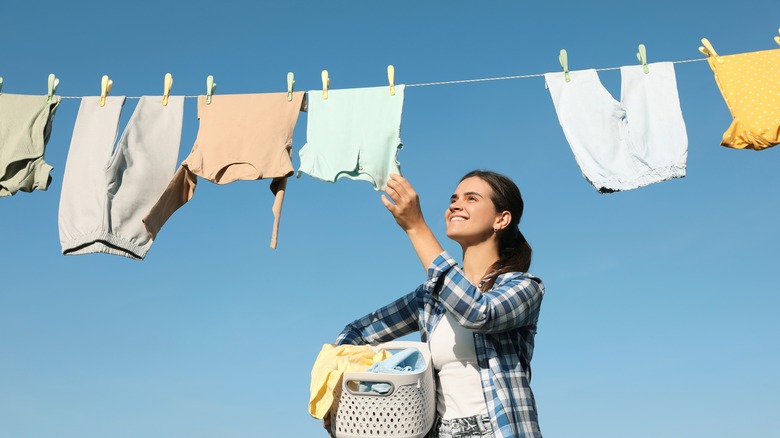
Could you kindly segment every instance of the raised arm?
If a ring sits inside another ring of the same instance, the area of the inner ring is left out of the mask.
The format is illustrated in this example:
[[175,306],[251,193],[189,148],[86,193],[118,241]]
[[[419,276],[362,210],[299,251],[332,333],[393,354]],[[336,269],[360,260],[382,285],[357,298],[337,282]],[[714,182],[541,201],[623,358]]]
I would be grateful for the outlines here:
[[444,250],[423,218],[418,195],[407,179],[397,174],[392,174],[385,190],[392,202],[382,195],[382,202],[408,236],[424,268],[427,269],[438,255]]

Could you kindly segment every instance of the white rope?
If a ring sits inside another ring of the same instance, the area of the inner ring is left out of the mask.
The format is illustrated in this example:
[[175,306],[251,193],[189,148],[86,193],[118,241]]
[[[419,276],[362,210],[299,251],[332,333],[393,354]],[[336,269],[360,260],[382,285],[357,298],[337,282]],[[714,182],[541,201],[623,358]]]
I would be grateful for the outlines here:
[[[531,74],[527,75],[521,75],[497,77],[459,80],[411,84],[405,84],[405,87],[417,87],[458,84],[505,80],[518,79],[522,79],[538,77],[543,77],[545,74]],[[671,64],[676,64],[696,62],[706,61],[707,58],[698,58],[700,59],[695,59],[676,61],[672,61]],[[611,67],[609,68],[604,68],[596,69],[596,71],[605,71],[618,70],[622,67]],[[84,96],[59,96],[63,99],[80,99]],[[126,96],[127,99],[140,99],[140,96]],[[182,96],[185,98],[196,98],[199,96]]]
[[[435,85],[444,85],[479,82],[503,80],[516,79],[520,79],[536,77],[543,77],[545,74],[531,74],[529,75],[508,76],[502,77],[486,78],[462,80],[448,81],[413,84],[407,84],[406,87],[432,86]],[[673,64],[706,61],[706,58],[699,58],[701,59],[696,59],[677,61],[672,62]],[[596,71],[601,71],[618,70],[622,67],[612,67],[610,68],[604,68],[596,69]]]

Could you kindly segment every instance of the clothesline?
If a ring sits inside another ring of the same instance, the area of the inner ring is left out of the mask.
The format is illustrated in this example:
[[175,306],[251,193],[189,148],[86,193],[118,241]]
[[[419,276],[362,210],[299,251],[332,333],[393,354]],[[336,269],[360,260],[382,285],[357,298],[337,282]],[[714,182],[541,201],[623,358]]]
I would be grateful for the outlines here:
[[[405,84],[405,87],[417,87],[443,85],[470,83],[493,81],[516,79],[521,79],[537,77],[544,77],[544,73],[540,74],[534,74],[484,78],[435,82],[412,84]],[[696,62],[706,61],[707,58],[699,58],[697,59],[693,59],[677,61],[671,61],[672,64],[678,64]],[[607,71],[618,70],[622,67],[611,67],[609,68],[604,68],[594,69],[597,71]],[[79,99],[84,96],[61,96],[62,99]],[[199,96],[193,95],[185,95],[184,98],[196,98]],[[127,96],[128,99],[140,99],[140,96]]]

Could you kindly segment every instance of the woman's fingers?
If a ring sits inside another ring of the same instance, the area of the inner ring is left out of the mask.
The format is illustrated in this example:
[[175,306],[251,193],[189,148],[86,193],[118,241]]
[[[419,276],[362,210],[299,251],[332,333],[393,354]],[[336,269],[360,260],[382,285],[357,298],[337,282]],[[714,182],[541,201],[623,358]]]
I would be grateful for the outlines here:
[[400,203],[404,204],[417,202],[416,201],[417,194],[406,179],[396,174],[391,174],[390,179],[387,184],[386,191],[396,204]]
[[397,208],[396,205],[390,202],[385,195],[381,195],[381,200],[385,207],[392,213],[394,213],[394,209]]
[[[387,196],[382,195],[382,202],[394,217],[396,221],[405,231],[418,226],[424,222],[417,193],[406,179],[396,174],[391,174],[385,189]],[[394,201],[391,204],[390,200]]]

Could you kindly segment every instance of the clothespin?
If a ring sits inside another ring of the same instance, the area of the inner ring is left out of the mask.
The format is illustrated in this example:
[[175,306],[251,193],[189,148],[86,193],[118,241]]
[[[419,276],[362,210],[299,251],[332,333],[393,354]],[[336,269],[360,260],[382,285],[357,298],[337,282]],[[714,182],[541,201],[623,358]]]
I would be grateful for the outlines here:
[[103,75],[101,81],[101,94],[99,102],[99,107],[104,107],[106,100],[107,95],[109,94],[113,84],[113,81],[109,79],[109,75]]
[[294,88],[295,82],[294,77],[294,73],[292,72],[288,72],[287,77],[287,99],[290,103],[293,99],[293,95],[292,95]]
[[567,53],[565,49],[561,49],[560,52],[559,57],[559,61],[563,69],[563,70],[565,77],[565,81],[570,83],[570,79],[568,63],[568,58]]
[[[775,36],[774,39],[775,42],[779,45],[780,45],[780,36]],[[778,33],[780,33],[780,28],[778,28]]]
[[166,73],[164,80],[164,90],[163,94],[162,103],[163,106],[167,106],[171,88],[173,83],[172,75],[170,73]]
[[647,62],[646,48],[644,44],[639,44],[638,49],[639,50],[636,55],[638,60],[640,61],[643,67],[643,70],[645,74],[649,74],[649,68]]
[[700,46],[698,49],[701,53],[708,57],[714,57],[720,64],[724,64],[722,60],[714,49],[710,42],[706,38],[702,38],[701,42],[702,42],[703,46]]
[[330,81],[327,70],[323,70],[322,73],[322,78],[323,90],[322,94],[323,100],[327,100],[328,98],[328,92]]
[[394,75],[395,74],[393,65],[388,65],[387,70],[389,85],[389,91],[391,96],[395,96],[395,92]]
[[214,81],[214,79],[213,75],[209,75],[208,74],[206,83],[207,81],[206,87],[207,85],[206,103],[207,105],[211,103],[212,97],[212,96],[217,85]]
[[49,75],[48,80],[48,85],[47,102],[51,103],[52,99],[52,98],[55,94],[59,84],[59,80],[53,73]]
[[2,91],[3,81],[4,83],[3,77],[0,76],[0,92]]

